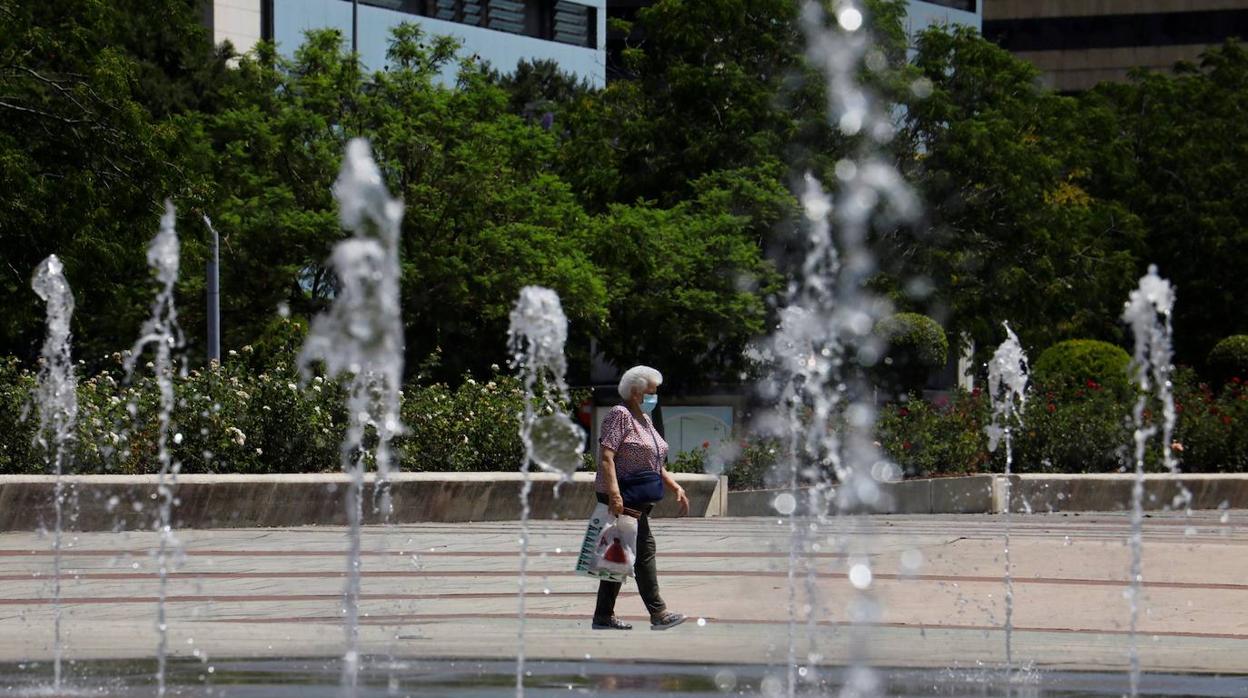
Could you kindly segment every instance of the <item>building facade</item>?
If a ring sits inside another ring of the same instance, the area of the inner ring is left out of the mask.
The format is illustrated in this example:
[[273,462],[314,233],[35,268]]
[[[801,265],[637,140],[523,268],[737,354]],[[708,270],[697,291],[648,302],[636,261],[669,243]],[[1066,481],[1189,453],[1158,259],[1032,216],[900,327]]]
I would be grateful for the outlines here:
[[[384,68],[391,30],[403,22],[417,23],[427,34],[452,36],[462,42],[461,55],[479,58],[504,72],[512,70],[520,60],[552,60],[568,71],[599,87],[605,83],[606,0],[359,0],[355,4],[350,0],[211,0],[204,15],[217,43],[228,40],[242,53],[262,39],[274,41],[283,55],[292,55],[310,29],[338,28],[348,49],[355,38],[362,63],[369,69]],[[452,79],[456,66],[448,66],[445,79]]]
[[906,28],[907,33],[912,36],[930,26],[937,25],[964,25],[980,30],[982,23],[982,0],[909,0],[907,9]]
[[1169,71],[1178,61],[1197,61],[1201,53],[1231,37],[1248,38],[1248,0],[983,0],[983,36],[1039,67],[1046,85],[1061,92],[1085,91],[1102,81],[1123,81],[1134,67]]

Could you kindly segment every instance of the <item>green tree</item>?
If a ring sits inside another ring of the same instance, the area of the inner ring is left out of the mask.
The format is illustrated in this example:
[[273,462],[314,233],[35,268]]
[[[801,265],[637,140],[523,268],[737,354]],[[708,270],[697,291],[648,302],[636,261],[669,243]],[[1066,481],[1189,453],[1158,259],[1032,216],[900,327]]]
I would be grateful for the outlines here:
[[54,251],[63,258],[78,301],[74,332],[82,354],[92,358],[132,342],[145,311],[149,290],[143,250],[155,231],[163,197],[180,195],[187,186],[165,116],[187,108],[208,108],[225,76],[226,53],[216,52],[191,0],[47,0],[39,2],[0,0],[0,185],[6,193],[0,205],[0,289],[11,301],[0,323],[0,351],[31,357],[41,330],[42,309],[29,288],[29,276],[40,259]]
[[965,332],[986,352],[1001,339],[1000,321],[1009,320],[1026,346],[1043,347],[1063,338],[1082,337],[1116,340],[1121,333],[1117,315],[1136,276],[1143,232],[1140,220],[1118,202],[1093,196],[1085,187],[1095,171],[1113,162],[1101,158],[1101,145],[1113,141],[1113,131],[1085,133],[1080,122],[1113,123],[1105,115],[1082,110],[1078,101],[1049,92],[1038,85],[1036,69],[963,27],[952,32],[937,28],[921,35],[915,63],[931,86],[931,95],[908,104],[908,136],[916,145],[916,156],[905,168],[928,204],[929,233],[897,241],[894,253],[905,260],[908,275],[930,281],[935,295],[925,300],[955,337]]
[[414,24],[396,29],[387,70],[365,75],[342,47],[341,36],[333,31],[311,32],[292,61],[283,60],[268,45],[240,63],[241,82],[230,107],[186,127],[206,135],[206,151],[196,159],[208,168],[205,179],[215,182],[202,205],[214,215],[226,239],[223,255],[223,304],[232,343],[255,342],[282,303],[299,315],[313,314],[334,291],[334,281],[323,262],[342,235],[330,190],[348,137],[368,136],[390,187],[406,204],[402,241],[403,299],[409,365],[416,365],[441,346],[446,349],[434,379],[458,379],[466,369],[482,373],[493,363],[504,363],[508,315],[522,285],[539,284],[555,288],[581,337],[603,319],[606,292],[583,246],[589,221],[566,184],[550,171],[558,143],[553,134],[509,110],[508,96],[481,67],[463,63],[456,86],[443,85],[437,78],[458,47],[449,38],[426,38]]
[[[610,204],[646,200],[669,206],[696,197],[692,184],[710,173],[762,167],[777,170],[779,181],[787,183],[808,169],[825,175],[846,150],[841,138],[828,124],[824,77],[805,59],[799,0],[662,0],[640,11],[634,26],[623,28],[639,39],[622,52],[631,79],[617,80],[562,115],[570,136],[560,169],[592,212]],[[898,0],[873,0],[867,4],[873,32],[895,65],[904,63],[905,40],[901,22],[906,10]]]
[[[676,388],[698,385],[714,379],[736,381],[743,366],[742,354],[749,340],[766,331],[767,309],[763,299],[779,290],[780,280],[773,266],[763,258],[750,217],[732,212],[740,192],[752,185],[735,178],[716,176],[701,179],[694,184],[697,198],[666,209],[644,202],[632,206],[616,205],[595,221],[595,233],[591,241],[593,258],[604,268],[609,296],[609,322],[598,335],[605,354],[618,365],[625,366],[643,362],[662,367],[669,384]],[[783,200],[787,193],[782,189],[767,192],[773,200]]]
[[1157,263],[1160,273],[1175,283],[1178,296],[1174,320],[1177,357],[1182,362],[1201,367],[1210,349],[1223,337],[1248,331],[1248,310],[1242,300],[1248,296],[1248,278],[1242,272],[1242,260],[1248,257],[1248,186],[1243,175],[1248,161],[1248,47],[1233,41],[1206,52],[1198,65],[1180,64],[1174,74],[1141,72],[1128,84],[1104,85],[1085,97],[1085,110],[1110,110],[1112,133],[1121,153],[1111,175],[1097,179],[1090,189],[1095,195],[1118,200],[1144,221],[1147,229],[1147,253],[1136,270],[1141,276],[1147,263]]

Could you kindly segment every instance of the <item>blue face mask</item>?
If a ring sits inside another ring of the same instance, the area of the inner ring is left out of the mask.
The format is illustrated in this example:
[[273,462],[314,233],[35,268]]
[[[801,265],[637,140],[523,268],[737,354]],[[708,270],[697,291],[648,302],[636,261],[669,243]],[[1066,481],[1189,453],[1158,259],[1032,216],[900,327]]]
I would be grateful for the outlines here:
[[645,394],[640,406],[642,411],[648,414],[652,412],[658,404],[659,400],[657,394]]

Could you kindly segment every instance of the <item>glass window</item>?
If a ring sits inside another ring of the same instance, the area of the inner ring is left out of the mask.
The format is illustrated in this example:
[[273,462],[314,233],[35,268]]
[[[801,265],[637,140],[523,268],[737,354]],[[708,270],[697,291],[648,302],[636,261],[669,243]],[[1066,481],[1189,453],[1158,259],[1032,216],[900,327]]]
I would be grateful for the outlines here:
[[922,0],[928,3],[970,12],[977,12],[977,0]]
[[358,0],[364,4],[441,20],[483,27],[509,33],[536,37],[574,45],[595,48],[597,44],[597,9],[566,0]]

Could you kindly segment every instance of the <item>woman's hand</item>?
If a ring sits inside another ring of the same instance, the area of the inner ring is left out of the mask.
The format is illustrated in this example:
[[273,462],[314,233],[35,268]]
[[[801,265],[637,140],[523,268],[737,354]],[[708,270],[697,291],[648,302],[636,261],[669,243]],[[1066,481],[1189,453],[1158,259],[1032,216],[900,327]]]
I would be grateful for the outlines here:
[[617,489],[613,489],[608,492],[608,502],[609,512],[613,515],[618,517],[623,514],[624,504],[620,491]]
[[685,491],[682,487],[678,486],[675,489],[676,500],[679,508],[679,516],[684,516],[688,515],[690,508],[690,504]]

